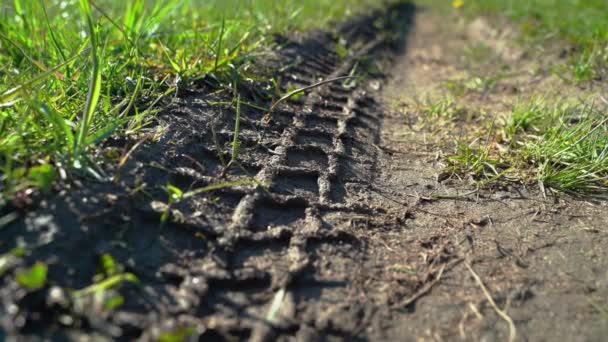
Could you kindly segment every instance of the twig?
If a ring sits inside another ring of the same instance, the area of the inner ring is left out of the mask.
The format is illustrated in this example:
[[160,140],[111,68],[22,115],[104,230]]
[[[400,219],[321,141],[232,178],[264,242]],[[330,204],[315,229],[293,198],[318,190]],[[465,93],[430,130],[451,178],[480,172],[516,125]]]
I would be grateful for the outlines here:
[[393,304],[393,308],[399,308],[406,307],[416,301],[424,295],[428,293],[432,288],[438,284],[442,277],[443,273],[448,266],[452,266],[463,260],[459,258],[452,261],[443,265],[440,269],[436,277],[432,281],[425,283],[423,287],[421,288],[415,293],[409,297],[402,301],[394,305]]
[[479,192],[479,189],[477,189],[458,195],[453,195],[445,194],[447,195],[442,194],[432,193],[430,196],[431,199],[462,199]]
[[132,154],[138,147],[149,139],[149,136],[146,136],[140,140],[133,145],[128,151],[125,155],[123,155],[118,164],[118,166],[116,172],[115,179],[116,179],[123,166],[124,166]]
[[439,271],[437,275],[433,281],[427,283],[415,293],[411,296],[393,306],[398,308],[401,307],[406,307],[408,306],[430,291],[441,279],[443,273],[446,267],[446,264],[444,264]]
[[479,275],[474,271],[472,267],[469,263],[465,261],[465,265],[486,297],[486,298],[492,307],[495,311],[502,319],[506,321],[509,327],[509,342],[515,341],[517,333],[517,331],[512,319],[504,311],[499,308],[493,299],[489,291],[485,286]]

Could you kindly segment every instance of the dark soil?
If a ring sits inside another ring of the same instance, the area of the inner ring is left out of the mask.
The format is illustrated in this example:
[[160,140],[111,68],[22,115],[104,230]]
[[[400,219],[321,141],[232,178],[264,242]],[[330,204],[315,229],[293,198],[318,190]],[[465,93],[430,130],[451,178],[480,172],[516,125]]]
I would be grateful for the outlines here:
[[[442,165],[418,132],[408,132],[405,117],[393,111],[390,103],[404,92],[435,83],[432,75],[450,60],[428,59],[426,49],[444,43],[432,28],[442,20],[406,4],[343,25],[335,32],[283,38],[273,66],[290,66],[280,74],[283,90],[349,74],[354,67],[365,76],[356,82],[337,82],[310,90],[302,99],[285,104],[268,116],[262,111],[242,105],[240,166],[225,170],[221,159],[228,160],[234,133],[235,109],[212,104],[233,99],[201,85],[181,94],[177,105],[159,115],[156,127],[136,140],[108,142],[104,152],[132,153],[123,168],[108,164],[106,172],[118,175],[119,181],[109,184],[83,179],[60,185],[58,193],[29,206],[11,209],[20,217],[0,230],[1,252],[6,253],[16,247],[27,248],[27,255],[13,259],[0,282],[1,338],[15,337],[60,340],[151,340],[183,334],[194,340],[507,340],[510,334],[505,320],[496,313],[467,265],[482,279],[494,302],[513,319],[519,340],[601,340],[608,332],[606,312],[608,288],[605,205],[566,198],[544,197],[528,189],[507,189],[469,194],[465,183],[437,181]],[[77,300],[70,293],[91,285],[100,271],[100,257],[108,253],[125,269],[139,278],[139,284],[124,283],[96,297],[122,294],[125,304],[109,311],[93,294]],[[176,203],[166,224],[161,224],[163,202],[167,202],[166,183],[187,191],[227,181],[249,180],[248,173],[264,185],[244,185],[207,192]],[[15,275],[38,260],[49,266],[49,281],[41,290],[27,291],[16,284]],[[242,99],[268,106],[266,85],[243,82],[240,88]],[[340,40],[348,42],[349,57],[339,56],[336,47]],[[437,194],[466,194],[449,199],[435,200]]]

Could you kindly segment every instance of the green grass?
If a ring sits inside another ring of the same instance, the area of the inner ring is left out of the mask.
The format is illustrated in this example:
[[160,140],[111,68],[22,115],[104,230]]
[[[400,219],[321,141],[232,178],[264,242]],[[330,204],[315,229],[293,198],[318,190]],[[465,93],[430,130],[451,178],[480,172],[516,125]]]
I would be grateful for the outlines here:
[[[447,159],[449,165],[447,171],[461,177],[471,176],[479,187],[490,186],[499,183],[537,184],[544,192],[548,191],[605,195],[608,191],[608,121],[603,103],[584,100],[575,105],[559,103],[554,97],[550,98],[532,94],[525,94],[526,100],[513,108],[510,114],[503,120],[489,114],[483,123],[476,126],[483,131],[457,139],[453,152]],[[561,76],[576,85],[582,82],[606,80],[608,76],[608,3],[604,0],[466,0],[457,3],[434,0],[421,1],[417,3],[470,18],[481,16],[508,18],[519,26],[524,45],[543,51],[552,45],[562,47],[567,53],[567,62],[553,69]],[[446,87],[456,98],[472,92],[484,94],[492,89],[505,75],[498,69],[488,76],[446,82]],[[470,62],[469,68],[475,68],[485,65],[491,58],[491,53],[481,45],[463,49],[463,54]],[[445,101],[440,101],[429,106],[427,117],[450,116],[450,107],[445,107]],[[567,96],[571,85],[568,81],[560,91]],[[533,57],[541,59],[545,55],[533,53]]]
[[210,81],[218,88],[231,89],[234,71],[241,73],[241,79],[259,80],[260,71],[253,67],[268,58],[267,52],[273,48],[273,35],[327,27],[332,23],[377,6],[382,2],[370,0],[258,0],[254,1],[222,0],[197,1],[193,0],[127,1],[93,0],[16,0],[11,3],[4,3],[0,11],[0,174],[1,190],[5,199],[24,189],[34,187],[48,189],[58,174],[82,173],[101,179],[107,178],[93,156],[97,145],[109,136],[135,134],[148,125],[151,117],[166,105],[178,89],[204,79]]
[[466,1],[462,9],[469,15],[503,15],[519,24],[525,40],[531,43],[546,43],[558,40],[562,40],[574,48],[574,53],[570,54],[569,60],[564,70],[574,81],[587,81],[595,79],[606,79],[608,75],[608,14],[608,2],[604,0],[477,0],[473,1]]
[[605,193],[608,189],[608,117],[590,105],[552,105],[542,99],[538,98],[531,102],[517,106],[504,123],[491,130],[488,137],[492,137],[473,147],[469,144],[460,143],[456,151],[449,159],[451,171],[465,175],[472,175],[481,185],[487,185],[502,181],[515,181],[530,184],[536,183],[544,191],[550,189],[558,192],[596,194]]
[[462,96],[466,94],[471,93],[485,94],[494,90],[498,85],[500,80],[506,76],[500,75],[492,75],[490,76],[482,76],[472,77],[468,79],[461,79],[451,80],[447,81],[445,85],[448,90],[455,96]]
[[580,192],[593,192],[606,190],[608,183],[608,117],[589,106],[583,106],[559,108],[548,108],[549,112],[540,119],[537,125],[535,134],[539,139],[524,139],[523,157],[536,168],[537,177],[541,184],[560,190]]
[[474,124],[485,120],[486,113],[463,105],[455,96],[441,96],[437,98],[427,96],[416,98],[414,106],[404,108],[398,103],[394,105],[395,110],[402,112],[409,125],[416,130],[425,132],[431,140],[439,139],[444,142],[444,135],[446,131],[465,131]]

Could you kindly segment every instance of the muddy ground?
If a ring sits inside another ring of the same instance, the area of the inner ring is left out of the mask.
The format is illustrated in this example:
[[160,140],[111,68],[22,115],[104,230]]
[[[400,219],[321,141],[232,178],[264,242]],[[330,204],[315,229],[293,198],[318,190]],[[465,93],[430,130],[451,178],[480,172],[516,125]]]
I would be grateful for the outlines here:
[[[105,165],[107,173],[117,175],[114,183],[100,183],[84,178],[58,185],[56,196],[43,196],[31,204],[15,203],[5,213],[18,213],[18,218],[0,230],[3,254],[22,246],[28,253],[10,259],[0,283],[2,339],[103,340],[153,340],[172,337],[176,340],[504,340],[603,340],[608,332],[607,218],[603,202],[540,193],[535,187],[513,186],[472,192],[467,180],[442,176],[445,143],[475,122],[464,122],[438,130],[419,129],[412,122],[421,119],[408,110],[420,95],[440,93],[445,81],[467,70],[459,60],[459,48],[477,39],[460,20],[406,4],[343,25],[335,32],[282,38],[282,47],[270,66],[285,67],[280,75],[283,91],[356,71],[366,76],[356,82],[340,82],[312,89],[303,98],[280,106],[272,114],[242,105],[239,167],[224,168],[234,134],[235,106],[218,106],[215,102],[230,101],[229,94],[213,93],[205,83],[179,94],[178,103],[159,115],[157,124],[140,137],[106,143],[103,154],[130,157],[120,169],[118,162]],[[167,184],[190,190],[228,181],[248,181],[253,177],[262,184],[234,186],[202,193],[174,204],[166,224],[161,224]],[[140,280],[78,297],[73,292],[104,280],[99,264],[103,255],[113,256],[118,274],[129,272]],[[524,78],[502,86],[492,95],[477,95],[469,101],[507,108],[514,92],[533,89],[540,80]],[[50,279],[42,289],[26,291],[15,280],[16,275],[38,260],[48,265]],[[266,85],[243,82],[239,90],[243,99],[265,105]],[[501,48],[496,53],[517,66],[530,62],[525,55]],[[120,294],[125,302],[111,309],[106,303]]]

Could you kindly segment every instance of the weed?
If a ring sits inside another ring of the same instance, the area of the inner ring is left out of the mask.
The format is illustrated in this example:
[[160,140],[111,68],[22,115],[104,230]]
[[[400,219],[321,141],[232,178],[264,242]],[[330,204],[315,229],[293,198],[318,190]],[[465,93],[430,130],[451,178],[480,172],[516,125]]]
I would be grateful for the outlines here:
[[28,177],[32,184],[44,192],[49,192],[56,177],[56,173],[55,169],[51,166],[47,164],[43,164],[32,168],[29,171]]
[[231,158],[226,168],[230,167],[234,163],[238,162],[239,152],[241,144],[239,140],[240,131],[241,111],[241,104],[240,95],[237,95],[236,106],[236,115],[235,122],[234,135],[232,145],[232,149]]
[[[516,182],[526,184],[538,184],[543,193],[548,189],[556,192],[605,193],[608,189],[608,146],[607,120],[605,114],[595,109],[593,103],[570,105],[541,96],[531,96],[530,103],[519,103],[502,122],[493,123],[485,142],[473,145],[468,136],[457,142],[454,154],[448,157],[449,166],[446,172],[455,175],[470,175],[476,180],[478,188],[501,182]],[[567,81],[582,82],[603,79],[608,73],[608,32],[605,23],[608,19],[608,2],[575,0],[569,1],[539,0],[486,0],[482,1],[454,1],[451,10],[469,16],[489,16],[504,15],[519,24],[524,42],[545,47],[550,43],[558,42],[563,46],[568,62],[552,70]],[[450,81],[445,85],[456,97],[472,92],[485,94],[495,88],[502,78],[518,75],[502,73],[509,68],[504,65],[501,72],[495,75]],[[492,58],[492,53],[484,45],[472,45],[464,50],[465,57],[474,65],[468,67],[478,67]],[[429,117],[448,117],[452,106],[449,99],[434,103],[425,109]],[[430,0],[433,6],[445,9],[450,5]]]
[[608,306],[604,305],[601,304],[594,300],[590,298],[588,300],[589,305],[595,310],[604,321],[608,321]]
[[95,276],[92,284],[82,289],[71,292],[74,308],[78,311],[84,311],[86,307],[91,306],[98,310],[102,310],[109,312],[121,306],[124,302],[124,298],[115,291],[116,287],[124,283],[138,284],[139,280],[135,275],[124,271],[124,267],[117,262],[110,254],[103,254],[100,259],[100,272]]
[[96,111],[96,108],[100,98],[101,88],[101,76],[100,63],[98,53],[98,39],[93,17],[88,0],[80,0],[80,4],[86,17],[88,31],[91,48],[92,71],[83,113],[79,126],[74,148],[74,158],[75,166],[79,168],[81,153],[83,153],[85,139],[87,136]]
[[497,57],[493,49],[489,46],[485,44],[481,43],[471,44],[466,46],[463,50],[463,54],[466,60],[471,62],[471,64],[477,65],[481,65],[489,62],[493,59]]
[[542,99],[539,98],[530,103],[522,105],[522,104],[516,106],[512,113],[507,119],[503,130],[506,140],[512,143],[516,143],[515,138],[517,134],[533,131],[538,132],[539,128],[538,126],[542,121],[547,119],[546,114],[549,109],[544,106]]

